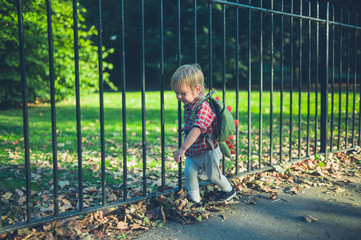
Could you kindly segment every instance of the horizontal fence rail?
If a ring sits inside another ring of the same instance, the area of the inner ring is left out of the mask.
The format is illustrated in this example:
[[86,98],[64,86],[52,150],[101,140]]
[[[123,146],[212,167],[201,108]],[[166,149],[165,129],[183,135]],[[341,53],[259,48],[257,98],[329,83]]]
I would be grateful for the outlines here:
[[[127,22],[127,0],[120,0],[118,12],[120,21],[118,37],[120,80],[120,100],[118,122],[121,126],[117,139],[119,166],[122,166],[119,183],[108,183],[106,178],[116,176],[107,169],[107,156],[113,152],[108,146],[105,100],[107,96],[104,89],[103,44],[104,27],[103,2],[98,0],[96,29],[97,37],[99,92],[99,122],[100,168],[92,172],[100,177],[100,185],[95,190],[100,193],[96,205],[89,205],[84,193],[90,189],[89,183],[85,183],[84,176],[87,165],[84,155],[85,145],[81,105],[81,82],[79,60],[78,0],[72,0],[74,64],[75,74],[76,161],[77,171],[74,196],[69,208],[62,211],[64,192],[60,186],[59,167],[62,160],[59,156],[56,113],[57,109],[55,88],[53,23],[51,0],[46,0],[49,67],[49,83],[52,143],[52,210],[41,217],[34,217],[35,201],[32,195],[32,166],[36,167],[36,163],[31,161],[31,149],[30,142],[25,50],[26,41],[22,1],[18,0],[16,4],[18,21],[19,61],[22,91],[24,154],[24,172],[26,201],[19,206],[19,212],[25,212],[25,218],[12,222],[7,221],[3,214],[8,214],[11,204],[1,198],[0,233],[114,207],[171,192],[184,187],[183,164],[179,163],[175,171],[169,167],[172,163],[173,152],[182,145],[182,103],[166,98],[170,75],[179,66],[186,63],[201,63],[208,88],[219,88],[223,103],[235,105],[234,118],[241,123],[236,129],[235,158],[222,160],[222,171],[230,178],[272,169],[275,165],[308,159],[313,156],[352,150],[361,144],[361,79],[359,69],[360,56],[358,15],[354,12],[339,10],[327,3],[305,0],[292,0],[285,5],[285,1],[261,0],[256,3],[250,0],[222,1],[218,0],[158,1],[156,25],[150,26],[148,21],[156,16],[147,15],[147,2],[143,0],[137,2],[137,22]],[[130,119],[136,108],[133,101],[129,101],[127,87],[133,81],[140,87],[140,124],[141,140],[135,141]],[[159,126],[156,135],[148,136],[151,129],[148,124],[155,119],[149,104],[148,87],[159,89]],[[177,129],[171,133],[175,138],[169,137],[166,119],[171,115]],[[158,79],[157,87],[147,83],[152,77]],[[172,112],[168,109],[168,104],[176,103],[176,110]],[[136,30],[137,39],[128,39],[129,34]],[[132,158],[139,159],[139,167],[132,166]],[[159,147],[149,143],[158,136]],[[137,45],[136,57],[130,44]],[[136,59],[136,68],[130,59]],[[3,189],[0,194],[4,195],[7,189]],[[183,8],[192,10],[186,13]],[[154,164],[156,158],[161,161]],[[139,189],[135,194],[133,188]]]

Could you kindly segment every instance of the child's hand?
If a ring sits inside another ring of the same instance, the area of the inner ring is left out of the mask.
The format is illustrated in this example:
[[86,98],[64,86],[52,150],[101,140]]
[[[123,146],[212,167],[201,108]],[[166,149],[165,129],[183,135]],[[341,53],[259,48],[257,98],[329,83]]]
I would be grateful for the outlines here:
[[181,157],[184,155],[185,151],[181,148],[174,154],[174,160],[179,163],[181,161]]

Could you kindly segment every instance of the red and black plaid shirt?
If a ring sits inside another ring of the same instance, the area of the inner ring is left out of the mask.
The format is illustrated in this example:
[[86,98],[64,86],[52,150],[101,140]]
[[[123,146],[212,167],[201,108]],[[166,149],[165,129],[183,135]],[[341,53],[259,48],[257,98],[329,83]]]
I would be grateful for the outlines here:
[[[198,127],[201,131],[201,135],[197,139],[186,152],[184,156],[193,156],[201,154],[212,149],[210,145],[204,136],[205,132],[209,134],[213,132],[216,126],[216,115],[212,109],[208,101],[204,101],[196,110],[196,114],[193,124],[191,118],[191,114],[198,102],[202,99],[204,95],[200,94],[199,96],[195,98],[193,102],[188,104],[184,105],[184,132],[189,133],[193,127]],[[219,144],[213,139],[212,139],[215,149]]]

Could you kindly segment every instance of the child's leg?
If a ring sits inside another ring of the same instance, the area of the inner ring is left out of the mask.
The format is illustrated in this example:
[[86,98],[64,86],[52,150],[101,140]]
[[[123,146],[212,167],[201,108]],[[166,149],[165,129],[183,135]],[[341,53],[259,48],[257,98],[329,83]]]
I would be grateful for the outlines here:
[[213,151],[213,155],[211,150],[205,155],[206,159],[204,168],[206,173],[209,180],[216,184],[220,187],[222,191],[227,192],[231,191],[232,190],[232,186],[226,177],[224,176],[219,168],[220,154],[220,150],[221,149],[217,148]]
[[187,189],[190,197],[193,201],[198,202],[200,202],[199,183],[198,182],[198,172],[199,168],[193,160],[192,158],[188,157],[186,159],[184,171]]

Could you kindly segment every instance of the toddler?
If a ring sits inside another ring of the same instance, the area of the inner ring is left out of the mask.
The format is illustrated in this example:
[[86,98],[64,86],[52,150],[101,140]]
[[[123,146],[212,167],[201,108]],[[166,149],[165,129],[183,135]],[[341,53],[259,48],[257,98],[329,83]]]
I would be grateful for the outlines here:
[[171,79],[171,88],[176,94],[177,99],[184,104],[184,125],[185,139],[181,147],[174,155],[174,161],[179,162],[184,154],[186,158],[184,171],[186,184],[190,198],[197,206],[201,206],[198,179],[198,171],[204,170],[209,180],[218,185],[222,189],[213,201],[219,201],[221,200],[228,201],[236,196],[236,192],[226,177],[221,172],[219,168],[220,152],[217,141],[208,137],[208,134],[214,132],[216,128],[216,115],[212,109],[208,101],[203,101],[196,110],[196,116],[193,123],[191,119],[191,113],[198,103],[204,96],[205,91],[203,74],[198,64],[188,64],[180,67],[176,70]]

